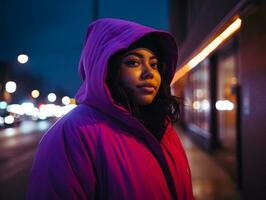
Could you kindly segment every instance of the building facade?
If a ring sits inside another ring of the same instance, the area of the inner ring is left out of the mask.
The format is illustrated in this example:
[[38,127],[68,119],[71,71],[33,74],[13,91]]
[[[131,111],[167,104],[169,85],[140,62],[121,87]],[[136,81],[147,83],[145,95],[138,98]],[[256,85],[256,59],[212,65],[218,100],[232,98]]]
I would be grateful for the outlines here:
[[265,104],[266,96],[266,60],[264,47],[266,46],[266,1],[244,0],[226,0],[220,1],[200,0],[171,0],[170,5],[170,30],[176,38],[179,45],[179,59],[176,74],[171,85],[173,93],[183,99],[181,118],[182,125],[186,128],[193,139],[204,149],[213,154],[221,155],[220,164],[227,169],[231,177],[235,180],[242,195],[243,199],[266,199],[265,187],[266,167],[266,122],[266,108]]

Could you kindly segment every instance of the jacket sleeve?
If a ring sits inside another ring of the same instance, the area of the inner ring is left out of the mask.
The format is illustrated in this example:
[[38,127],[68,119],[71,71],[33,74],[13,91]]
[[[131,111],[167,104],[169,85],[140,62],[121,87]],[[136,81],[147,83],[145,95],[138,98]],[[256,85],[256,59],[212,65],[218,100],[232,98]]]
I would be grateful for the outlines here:
[[166,159],[168,160],[170,171],[171,169],[176,184],[175,184],[178,197],[178,199],[194,200],[193,192],[192,187],[191,174],[188,160],[182,144],[176,131],[172,125],[169,125],[167,130],[162,141],[162,145],[165,156],[166,154]]
[[80,130],[79,127],[67,121],[64,123],[58,124],[49,130],[40,143],[38,151],[33,164],[30,180],[27,199],[30,200],[75,200],[96,199],[97,194],[96,181],[94,149],[95,142],[88,132]]

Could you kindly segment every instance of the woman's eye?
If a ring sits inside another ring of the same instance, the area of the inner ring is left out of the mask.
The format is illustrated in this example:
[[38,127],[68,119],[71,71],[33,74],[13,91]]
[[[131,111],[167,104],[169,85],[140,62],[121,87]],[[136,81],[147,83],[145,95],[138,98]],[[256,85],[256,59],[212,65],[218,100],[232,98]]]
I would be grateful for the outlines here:
[[128,66],[132,66],[132,67],[140,65],[138,64],[140,63],[136,60],[128,60],[124,63]]
[[151,67],[157,69],[158,69],[158,63],[157,62],[155,63],[151,63]]

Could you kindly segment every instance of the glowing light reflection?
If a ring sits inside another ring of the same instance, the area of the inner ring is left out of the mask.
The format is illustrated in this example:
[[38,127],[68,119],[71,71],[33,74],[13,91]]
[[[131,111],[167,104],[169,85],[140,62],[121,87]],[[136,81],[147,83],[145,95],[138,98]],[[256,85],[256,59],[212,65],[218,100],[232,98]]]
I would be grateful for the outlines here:
[[175,74],[175,75],[171,83],[171,85],[181,78],[188,72],[202,61],[211,53],[221,44],[228,38],[238,30],[240,29],[242,20],[238,17],[220,34],[212,41],[206,46],[195,56],[187,63],[180,68]]

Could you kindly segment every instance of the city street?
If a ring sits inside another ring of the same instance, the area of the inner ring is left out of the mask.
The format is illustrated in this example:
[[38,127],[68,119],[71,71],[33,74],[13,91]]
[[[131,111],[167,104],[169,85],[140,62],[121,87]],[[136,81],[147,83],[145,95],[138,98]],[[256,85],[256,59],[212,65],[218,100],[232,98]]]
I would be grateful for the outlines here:
[[0,130],[0,195],[0,200],[6,200],[25,199],[25,194],[26,196],[28,178],[36,148],[43,134],[51,124],[51,122],[45,121],[34,122],[32,121],[23,121],[19,127]]

